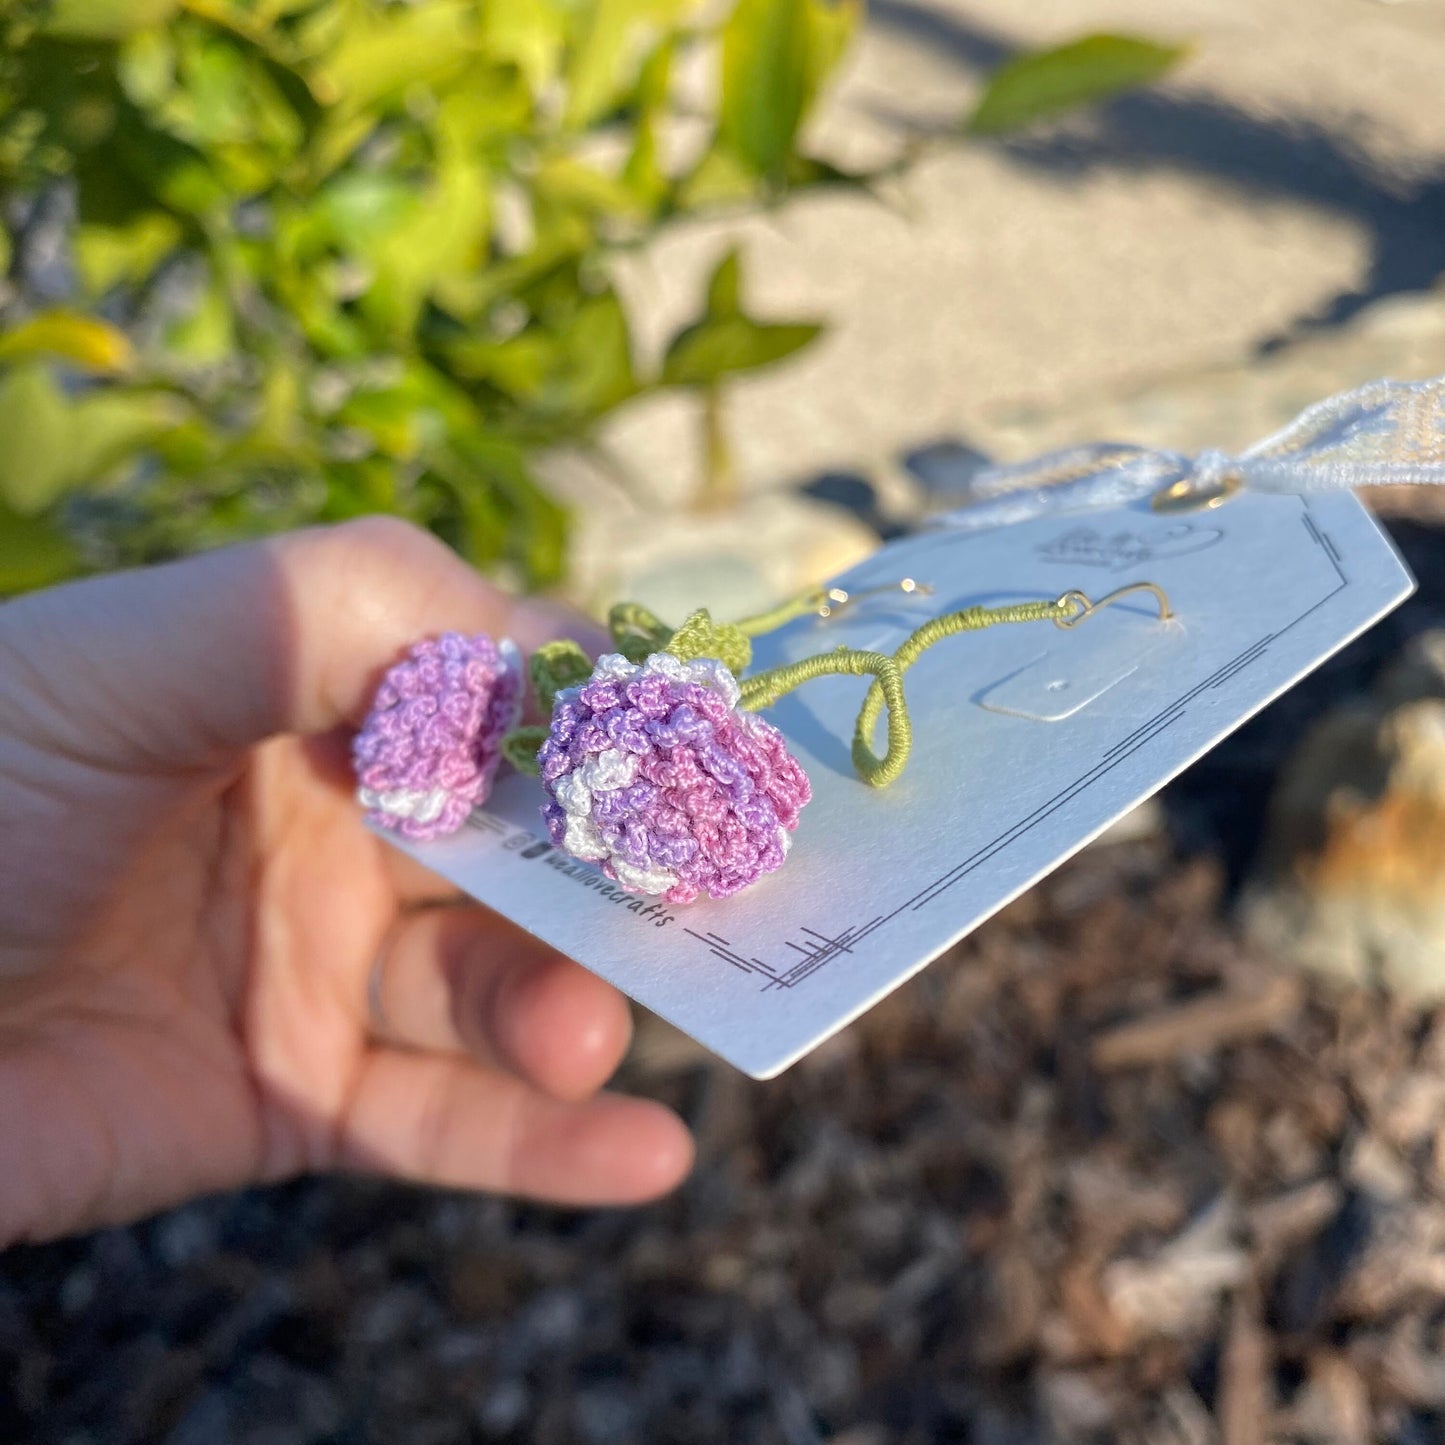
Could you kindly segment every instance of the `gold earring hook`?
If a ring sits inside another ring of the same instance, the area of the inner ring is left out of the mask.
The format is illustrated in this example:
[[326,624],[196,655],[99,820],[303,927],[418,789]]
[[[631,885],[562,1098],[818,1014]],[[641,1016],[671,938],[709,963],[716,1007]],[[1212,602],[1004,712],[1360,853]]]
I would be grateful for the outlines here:
[[1229,472],[1207,487],[1199,487],[1188,477],[1175,481],[1154,494],[1151,499],[1151,507],[1156,513],[1170,514],[1217,509],[1243,489],[1243,480],[1237,472]]
[[1095,601],[1079,590],[1071,590],[1059,596],[1056,606],[1076,606],[1079,610],[1068,616],[1054,617],[1055,625],[1063,629],[1072,629],[1097,613],[1126,597],[1141,592],[1146,592],[1153,596],[1159,607],[1159,621],[1170,621],[1175,616],[1167,595],[1161,587],[1151,582],[1139,582],[1124,586]]
[[821,618],[828,618],[863,599],[896,591],[912,596],[932,596],[934,591],[931,585],[918,582],[909,576],[895,582],[881,585],[854,592],[838,587],[825,589],[816,595],[816,613]]

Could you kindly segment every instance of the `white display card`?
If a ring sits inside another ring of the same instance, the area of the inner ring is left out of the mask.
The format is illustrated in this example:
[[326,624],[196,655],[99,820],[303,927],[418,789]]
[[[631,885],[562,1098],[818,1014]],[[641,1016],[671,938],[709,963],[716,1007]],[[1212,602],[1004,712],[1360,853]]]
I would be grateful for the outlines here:
[[852,771],[848,746],[867,679],[827,678],[808,684],[764,714],[783,731],[814,786],[784,867],[732,899],[677,906],[635,897],[548,845],[538,812],[544,796],[538,781],[508,774],[460,835],[406,848],[422,863],[580,962],[754,1077],[770,1078],[866,1010],[1119,818],[1408,595],[1414,584],[1386,538],[1353,495],[1271,496],[1242,493],[1217,510],[1165,517],[1146,506],[1041,519],[985,532],[928,531],[887,546],[836,582],[854,593],[912,576],[934,595],[865,597],[829,620],[804,618],[755,643],[755,670],[843,645],[892,651],[927,616],[963,607],[1050,598],[1077,588],[1096,598],[1130,582],[1151,581],[1167,591],[1177,620],[1162,623],[1150,596],[1139,593],[1066,632],[1047,622],[1003,626],[946,640],[927,652],[905,676],[915,740],[907,771],[886,791],[867,788]]

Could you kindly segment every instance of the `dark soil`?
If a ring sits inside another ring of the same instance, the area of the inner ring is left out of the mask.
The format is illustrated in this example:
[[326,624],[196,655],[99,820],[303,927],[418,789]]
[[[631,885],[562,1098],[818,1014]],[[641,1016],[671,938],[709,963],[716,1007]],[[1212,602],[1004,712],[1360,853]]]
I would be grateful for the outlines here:
[[1442,536],[1422,528],[1409,546],[1425,597],[1171,791],[1172,836],[1091,848],[846,1032],[772,1084],[750,1082],[649,1020],[622,1083],[679,1106],[700,1135],[699,1168],[677,1197],[645,1211],[571,1213],[355,1181],[311,1181],[197,1204],[138,1226],[0,1257],[0,1443],[461,1445],[465,1442],[722,1445],[1098,1442],[1351,1445],[1445,1440],[1445,1015],[1297,978],[1243,948],[1228,918],[1229,885],[1253,839],[1232,811],[1245,785],[1259,793],[1298,729],[1296,714],[1361,686],[1403,633],[1438,620],[1445,587]]

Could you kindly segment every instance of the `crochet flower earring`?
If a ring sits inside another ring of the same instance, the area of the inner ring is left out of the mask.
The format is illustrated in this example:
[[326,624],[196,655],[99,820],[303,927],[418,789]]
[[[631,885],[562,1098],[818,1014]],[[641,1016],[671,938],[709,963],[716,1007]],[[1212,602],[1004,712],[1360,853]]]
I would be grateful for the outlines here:
[[501,743],[520,717],[523,683],[519,652],[508,640],[496,644],[488,636],[451,633],[419,642],[385,674],[369,715],[352,748],[359,785],[358,798],[372,823],[414,841],[428,841],[455,831],[488,794],[502,756]]
[[[915,630],[893,654],[844,647],[747,677],[752,638],[810,611],[827,614],[836,592],[814,592],[740,624],[716,624],[703,609],[673,630],[636,603],[615,607],[608,620],[615,650],[592,663],[574,642],[550,643],[533,655],[529,667],[539,706],[552,717],[548,727],[518,727],[503,740],[503,751],[517,769],[539,776],[549,800],[542,810],[553,845],[579,859],[595,863],[624,889],[679,903],[731,896],[780,866],[812,788],[780,732],[756,714],[810,680],[827,675],[872,676],[853,732],[852,761],[864,783],[885,787],[903,772],[911,750],[912,734],[902,676],[925,650],[945,638],[995,625],[1047,620],[1069,629],[1128,592],[1153,592],[1163,620],[1171,616],[1166,596],[1150,583],[1120,589],[1096,604],[1075,590],[1054,599],[995,608],[973,607],[938,616]],[[881,758],[873,750],[879,714],[887,710],[887,747]]]

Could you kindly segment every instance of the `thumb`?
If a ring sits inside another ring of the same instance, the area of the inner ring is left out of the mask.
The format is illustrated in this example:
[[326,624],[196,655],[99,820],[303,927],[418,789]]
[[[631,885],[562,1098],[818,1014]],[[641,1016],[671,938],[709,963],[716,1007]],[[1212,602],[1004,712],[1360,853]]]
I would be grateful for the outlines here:
[[0,609],[0,726],[99,766],[174,770],[208,766],[253,743],[277,733],[313,733],[361,721],[383,672],[417,637],[450,629],[512,637],[525,650],[549,638],[587,632],[587,623],[555,606],[512,598],[492,586],[428,533],[390,517],[371,517],[337,526],[304,531],[167,564],[98,578],[23,597]]

